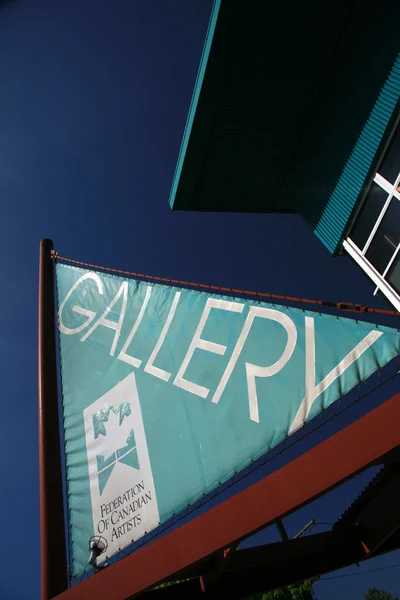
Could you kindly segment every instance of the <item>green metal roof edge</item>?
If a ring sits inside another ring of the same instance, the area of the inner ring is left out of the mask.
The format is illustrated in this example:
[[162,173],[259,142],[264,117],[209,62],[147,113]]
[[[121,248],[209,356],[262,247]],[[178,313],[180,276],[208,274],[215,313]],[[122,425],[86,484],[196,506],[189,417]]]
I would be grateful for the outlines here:
[[354,208],[368,173],[393,113],[400,98],[400,54],[399,54],[381,91],[370,115],[346,164],[315,230],[317,236],[332,254],[338,253],[341,247],[346,226]]
[[206,69],[213,39],[217,21],[222,0],[214,0],[213,6],[201,59],[187,119],[176,167],[170,193],[169,202],[171,209],[173,207],[183,166],[194,120]]

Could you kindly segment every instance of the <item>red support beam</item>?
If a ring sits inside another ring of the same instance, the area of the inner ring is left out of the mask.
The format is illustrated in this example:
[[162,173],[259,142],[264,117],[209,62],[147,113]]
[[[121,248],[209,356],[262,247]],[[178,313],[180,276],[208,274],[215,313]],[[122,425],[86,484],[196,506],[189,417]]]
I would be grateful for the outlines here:
[[362,534],[361,538],[369,555],[373,556],[381,551],[382,546],[400,530],[400,471],[396,472],[388,480],[379,492],[369,503],[360,515],[357,521]]
[[114,600],[124,600],[149,588],[202,559],[295,510],[371,465],[380,461],[400,444],[400,430],[398,426],[400,410],[400,392],[377,408],[272,474],[167,535],[146,546],[82,583],[57,596],[57,600],[99,600],[106,590],[107,598]]
[[219,550],[214,554],[212,558],[215,566],[213,572],[209,574],[202,574],[200,577],[200,584],[202,592],[205,593],[210,587],[214,586],[216,582],[229,564],[233,555],[234,555],[239,542],[236,542],[227,548]]

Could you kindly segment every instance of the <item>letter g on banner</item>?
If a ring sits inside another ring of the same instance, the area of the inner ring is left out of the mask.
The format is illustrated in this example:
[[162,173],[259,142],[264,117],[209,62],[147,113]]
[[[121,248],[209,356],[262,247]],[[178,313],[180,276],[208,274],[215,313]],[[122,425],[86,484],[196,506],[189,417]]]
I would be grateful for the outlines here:
[[87,273],[78,279],[68,293],[61,304],[58,312],[59,330],[63,333],[69,335],[77,334],[87,327],[94,319],[97,313],[76,305],[72,307],[72,310],[77,313],[82,315],[87,316],[87,320],[82,324],[75,328],[69,328],[64,325],[62,321],[62,313],[66,303],[75,290],[84,280],[91,279],[95,281],[100,295],[103,295],[103,286],[101,278],[96,273]]

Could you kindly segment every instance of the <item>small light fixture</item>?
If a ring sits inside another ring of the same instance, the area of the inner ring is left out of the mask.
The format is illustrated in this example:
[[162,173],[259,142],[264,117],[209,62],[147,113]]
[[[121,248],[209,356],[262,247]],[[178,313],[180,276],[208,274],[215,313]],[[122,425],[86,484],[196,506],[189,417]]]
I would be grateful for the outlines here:
[[108,546],[107,540],[101,536],[92,536],[89,541],[89,551],[90,549],[89,563],[96,571],[103,568],[107,566],[107,563],[103,566],[97,566],[97,558],[107,550]]

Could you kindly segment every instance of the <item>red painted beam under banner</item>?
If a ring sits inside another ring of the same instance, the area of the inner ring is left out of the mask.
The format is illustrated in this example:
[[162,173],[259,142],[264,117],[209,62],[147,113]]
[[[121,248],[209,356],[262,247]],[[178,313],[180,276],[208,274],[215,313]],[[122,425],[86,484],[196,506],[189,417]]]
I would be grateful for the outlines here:
[[293,461],[219,505],[165,536],[144,547],[78,585],[57,596],[57,600],[97,600],[104,597],[114,600],[124,600],[151,587],[194,563],[244,537],[273,521],[295,510],[376,462],[400,445],[400,430],[398,425],[400,412],[400,392],[380,406]]

